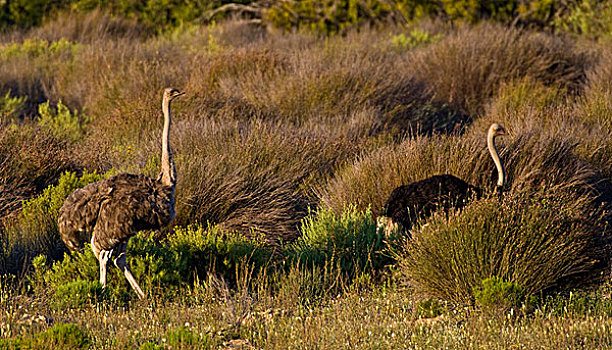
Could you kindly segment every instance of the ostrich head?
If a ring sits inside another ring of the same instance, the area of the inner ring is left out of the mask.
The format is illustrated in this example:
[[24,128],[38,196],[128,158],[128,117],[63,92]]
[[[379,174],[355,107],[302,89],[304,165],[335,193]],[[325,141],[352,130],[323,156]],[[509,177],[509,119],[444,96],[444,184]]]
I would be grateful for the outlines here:
[[501,125],[497,123],[493,123],[490,127],[489,133],[493,135],[494,136],[498,136],[507,135],[506,131],[505,130]]
[[175,98],[177,97],[185,94],[185,92],[181,92],[181,91],[175,88],[167,88],[164,90],[164,94],[163,96],[164,100],[171,101]]

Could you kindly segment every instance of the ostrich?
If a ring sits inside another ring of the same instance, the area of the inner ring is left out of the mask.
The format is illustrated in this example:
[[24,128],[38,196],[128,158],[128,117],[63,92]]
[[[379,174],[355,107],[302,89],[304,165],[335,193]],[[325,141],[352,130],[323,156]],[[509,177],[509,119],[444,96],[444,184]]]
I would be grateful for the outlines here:
[[[383,215],[377,219],[379,228],[384,227],[387,234],[391,231],[397,229],[400,224],[405,230],[410,227],[414,219],[430,215],[432,211],[442,205],[446,207],[452,206],[456,208],[462,208],[470,195],[481,196],[482,190],[452,175],[444,174],[434,176],[415,182],[395,188],[391,193],[384,206]],[[505,169],[500,159],[495,143],[495,138],[500,135],[506,135],[504,128],[495,122],[489,127],[487,139],[489,151],[497,169],[498,175],[497,190],[501,191],[506,181]]]
[[163,92],[162,108],[164,119],[162,142],[161,172],[156,180],[141,174],[137,175],[124,173],[88,185],[71,193],[61,208],[58,221],[60,235],[67,247],[73,250],[80,250],[84,242],[90,238],[91,247],[100,265],[100,284],[106,288],[106,264],[113,255],[115,265],[123,272],[130,285],[141,299],[145,296],[132,274],[126,262],[126,252],[128,240],[140,230],[156,230],[169,224],[175,216],[175,189],[177,181],[175,165],[173,160],[169,142],[169,134],[171,121],[170,104],[173,99],[184,94],[177,89],[167,88]]

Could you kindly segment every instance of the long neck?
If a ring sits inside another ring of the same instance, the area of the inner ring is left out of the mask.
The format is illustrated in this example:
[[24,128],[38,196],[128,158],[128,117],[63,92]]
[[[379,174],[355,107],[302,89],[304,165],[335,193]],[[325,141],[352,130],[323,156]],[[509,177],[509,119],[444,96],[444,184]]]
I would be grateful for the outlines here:
[[499,156],[495,143],[495,136],[494,132],[489,132],[487,141],[488,143],[488,148],[492,157],[497,168],[498,174],[498,179],[497,186],[502,188],[505,184],[506,180],[506,172],[504,167]]
[[162,157],[161,164],[162,168],[161,179],[162,184],[174,187],[176,184],[176,171],[174,162],[172,158],[172,152],[170,148],[169,136],[171,121],[170,102],[168,98],[164,98],[162,104],[162,108],[164,116],[164,125],[162,139]]

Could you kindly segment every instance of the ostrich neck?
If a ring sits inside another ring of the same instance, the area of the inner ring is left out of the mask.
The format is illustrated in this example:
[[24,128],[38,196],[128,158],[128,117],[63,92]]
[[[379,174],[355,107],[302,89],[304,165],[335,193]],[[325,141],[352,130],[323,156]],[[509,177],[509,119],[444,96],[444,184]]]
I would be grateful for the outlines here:
[[162,158],[161,162],[162,168],[161,181],[163,185],[175,187],[176,183],[176,173],[175,166],[174,162],[172,158],[172,152],[170,148],[169,137],[170,128],[171,122],[170,101],[165,97],[162,103],[162,108],[164,116],[164,125],[162,139]]
[[505,169],[502,163],[497,150],[495,143],[495,135],[493,132],[489,132],[487,142],[488,140],[488,148],[492,157],[497,168],[498,174],[498,179],[497,186],[502,188],[505,184],[506,178],[506,174]]

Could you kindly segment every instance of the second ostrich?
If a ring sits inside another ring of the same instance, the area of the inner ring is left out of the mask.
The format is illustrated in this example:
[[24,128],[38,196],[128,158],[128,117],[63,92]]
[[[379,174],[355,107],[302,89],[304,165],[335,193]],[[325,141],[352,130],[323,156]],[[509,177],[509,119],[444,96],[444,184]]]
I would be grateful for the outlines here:
[[[409,229],[417,218],[428,216],[439,206],[460,208],[464,206],[470,195],[475,195],[479,197],[482,193],[481,189],[469,184],[453,175],[445,174],[434,176],[415,182],[395,188],[391,193],[385,204],[382,215],[378,220],[378,226],[386,226],[389,230],[400,224],[404,229]],[[507,134],[501,125],[494,123],[489,127],[487,138],[488,148],[497,169],[498,175],[497,187],[500,191],[505,184],[506,178],[505,169],[499,156],[495,143],[495,137]]]
[[124,173],[88,185],[71,193],[60,210],[58,224],[61,238],[70,249],[77,250],[81,248],[84,242],[90,240],[92,249],[100,264],[100,283],[105,289],[106,283],[106,266],[110,258],[114,256],[114,263],[124,274],[129,283],[141,299],[145,295],[133,276],[126,261],[126,252],[128,240],[140,230],[157,230],[169,224],[175,218],[175,189],[177,181],[176,171],[169,142],[171,119],[170,105],[173,100],[184,93],[174,88],[166,88],[163,93],[162,108],[164,119],[162,142],[161,172],[156,180],[141,174],[137,175]]

